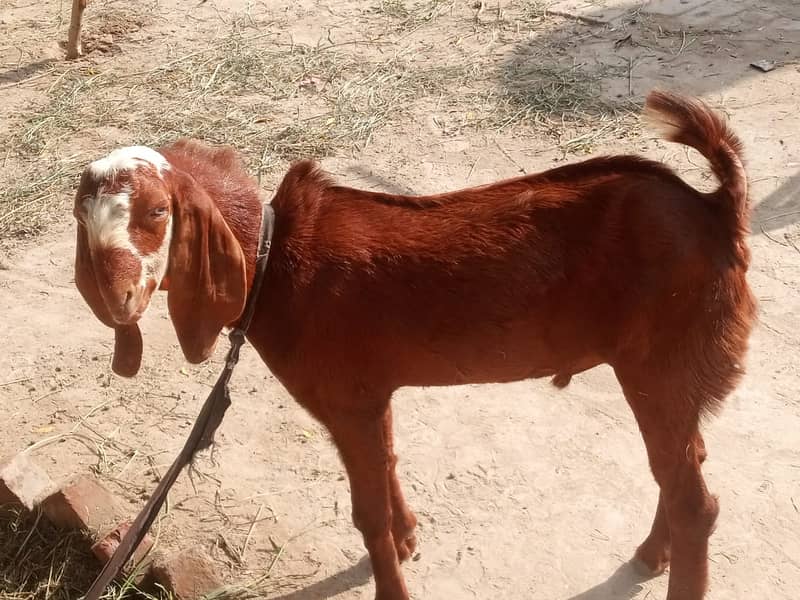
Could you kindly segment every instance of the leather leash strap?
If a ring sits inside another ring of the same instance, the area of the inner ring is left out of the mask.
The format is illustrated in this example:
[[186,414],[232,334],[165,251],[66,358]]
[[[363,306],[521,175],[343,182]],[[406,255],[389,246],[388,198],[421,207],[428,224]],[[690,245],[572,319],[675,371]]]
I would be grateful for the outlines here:
[[167,494],[185,466],[191,462],[196,452],[207,448],[213,443],[214,435],[231,403],[228,385],[234,368],[238,362],[240,350],[245,341],[245,335],[252,321],[267,265],[274,229],[274,212],[271,206],[265,202],[263,209],[261,229],[253,284],[249,294],[239,324],[228,333],[231,345],[227,355],[224,368],[201,410],[183,448],[158,485],[150,498],[86,594],[83,600],[98,600],[112,580],[117,577],[151,527],[165,501]]

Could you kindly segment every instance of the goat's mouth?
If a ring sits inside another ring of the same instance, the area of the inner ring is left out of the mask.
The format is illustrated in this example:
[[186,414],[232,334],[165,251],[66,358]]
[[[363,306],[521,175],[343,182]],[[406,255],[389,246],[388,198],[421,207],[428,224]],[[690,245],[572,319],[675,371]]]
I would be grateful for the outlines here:
[[112,317],[115,325],[124,326],[133,325],[137,323],[141,318],[145,310],[136,310],[135,312],[127,314],[117,313],[112,313]]
[[146,309],[148,302],[142,303],[137,299],[127,299],[112,305],[108,305],[109,312],[114,324],[121,326],[132,325],[136,323],[140,320]]

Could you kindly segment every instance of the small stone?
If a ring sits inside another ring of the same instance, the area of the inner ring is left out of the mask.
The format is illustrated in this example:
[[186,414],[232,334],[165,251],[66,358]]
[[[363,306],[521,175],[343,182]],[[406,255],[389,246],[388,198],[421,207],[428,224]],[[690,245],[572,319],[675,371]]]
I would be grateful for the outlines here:
[[201,551],[196,549],[191,549],[164,559],[157,559],[152,565],[150,574],[154,581],[159,584],[177,600],[196,600],[221,587],[223,583],[213,564],[211,558]]
[[[103,564],[107,563],[112,557],[116,551],[125,535],[127,534],[133,522],[128,521],[120,524],[94,544],[91,548],[92,552],[99,561]],[[146,535],[135,550],[132,558],[123,570],[123,573],[126,577],[136,570],[139,565],[150,558],[148,554],[153,547],[154,541],[149,535]],[[143,569],[138,569],[138,575],[135,579],[135,583],[141,583],[145,574]]]
[[0,461],[0,506],[23,507],[31,511],[39,500],[51,492],[54,486],[49,476],[25,454],[19,454],[7,461]]
[[751,62],[749,65],[763,72],[769,72],[775,69],[777,65],[776,65],[775,61],[769,60],[758,60],[760,61]]
[[82,476],[53,493],[42,502],[42,508],[45,515],[55,526],[65,529],[87,531],[94,539],[99,539],[101,533],[114,527],[119,520],[120,510],[116,498],[94,478]]

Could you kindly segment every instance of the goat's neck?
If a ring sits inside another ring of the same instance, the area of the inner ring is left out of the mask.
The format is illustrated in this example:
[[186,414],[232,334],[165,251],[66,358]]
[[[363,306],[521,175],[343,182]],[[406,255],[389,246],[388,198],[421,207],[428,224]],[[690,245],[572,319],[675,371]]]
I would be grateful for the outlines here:
[[217,201],[217,207],[240,245],[244,255],[247,275],[248,286],[247,290],[248,294],[252,286],[256,260],[258,242],[260,233],[262,217],[262,205],[257,202],[253,202],[251,198],[246,198],[234,196],[225,198],[221,201]]

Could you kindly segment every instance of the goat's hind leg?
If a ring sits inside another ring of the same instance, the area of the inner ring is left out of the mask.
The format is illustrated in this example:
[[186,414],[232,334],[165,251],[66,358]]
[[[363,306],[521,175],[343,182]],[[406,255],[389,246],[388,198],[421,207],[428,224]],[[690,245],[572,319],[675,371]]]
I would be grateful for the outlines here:
[[654,577],[662,574],[669,565],[671,550],[671,538],[666,513],[664,506],[663,493],[660,492],[655,517],[648,536],[637,549],[635,555],[635,567],[644,575]]
[[719,509],[717,499],[708,492],[701,471],[701,465],[706,455],[704,443],[698,429],[699,424],[700,404],[692,398],[694,392],[670,380],[662,373],[647,378],[640,369],[634,376],[617,370],[617,374],[629,403],[632,407],[644,439],[652,472],[660,488],[659,505],[650,535],[639,548],[636,556],[654,573],[671,565],[667,600],[702,600],[707,586],[708,572],[708,539],[713,530]]
[[[655,516],[649,535],[637,549],[635,556],[637,569],[645,575],[654,577],[662,574],[669,565],[671,553],[671,537],[664,504],[663,493],[660,492]],[[699,441],[698,454],[698,459],[701,465],[705,460],[706,456],[705,446],[702,438],[698,432],[697,436]]]
[[403,562],[411,557],[416,550],[417,542],[415,531],[417,520],[415,515],[407,506],[396,471],[397,457],[394,452],[394,439],[391,407],[389,407],[384,418],[384,429],[385,441],[390,460],[389,471],[389,483],[393,517],[392,522],[392,532],[399,560]]

